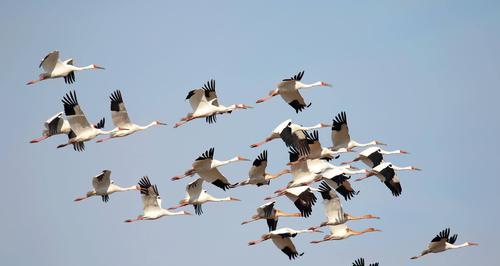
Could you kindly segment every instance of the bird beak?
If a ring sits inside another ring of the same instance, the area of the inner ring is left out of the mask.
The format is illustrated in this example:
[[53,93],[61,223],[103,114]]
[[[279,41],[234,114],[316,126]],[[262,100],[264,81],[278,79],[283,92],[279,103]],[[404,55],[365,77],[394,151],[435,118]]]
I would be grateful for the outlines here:
[[235,201],[242,201],[240,199],[232,197],[230,197],[230,200]]
[[388,145],[379,141],[375,141],[376,146],[377,145],[385,146]]
[[404,150],[400,150],[400,153],[403,154],[411,154],[409,152]]
[[167,125],[167,123],[162,123],[164,122],[157,121],[157,124],[160,125]]
[[478,243],[473,242],[469,242],[468,241],[469,245],[473,246],[477,246],[480,244]]
[[237,156],[238,160],[243,161],[249,161],[251,160],[243,157],[238,156],[238,158]]
[[93,64],[93,67],[96,69],[100,69],[104,70],[106,68],[96,65],[97,64]]
[[328,83],[324,82],[321,82],[322,87],[323,86],[332,87],[332,85]]
[[412,170],[421,171],[421,169],[416,167],[412,167]]

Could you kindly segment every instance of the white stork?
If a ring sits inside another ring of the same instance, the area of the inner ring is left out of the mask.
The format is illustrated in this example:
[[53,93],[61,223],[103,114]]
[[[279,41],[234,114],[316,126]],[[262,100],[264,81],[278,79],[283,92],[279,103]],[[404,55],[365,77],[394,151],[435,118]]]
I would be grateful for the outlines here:
[[[360,258],[358,259],[354,262],[353,263],[352,265],[355,266],[365,266],[365,262],[364,258]],[[379,266],[379,263],[377,262],[375,263],[370,263],[369,266]]]
[[192,215],[188,212],[184,211],[176,212],[172,212],[168,210],[161,207],[162,200],[161,200],[156,184],[152,185],[148,177],[144,176],[139,182],[140,192],[142,196],[143,208],[143,214],[134,219],[128,219],[124,221],[128,223],[136,221],[145,220],[155,220],[165,216],[167,216]]
[[256,101],[256,103],[261,103],[268,100],[273,97],[279,94],[283,99],[286,102],[298,113],[311,105],[311,103],[307,104],[302,96],[299,91],[300,89],[313,88],[311,87],[324,86],[331,87],[331,85],[325,82],[319,81],[311,84],[307,84],[300,82],[304,74],[304,71],[302,71],[290,78],[282,80],[277,86],[277,88],[269,92],[269,95]]
[[298,187],[288,188],[280,192],[273,196],[266,197],[265,200],[269,200],[277,197],[285,195],[289,199],[291,200],[300,212],[303,217],[309,217],[312,212],[312,206],[316,203],[317,199],[313,192],[317,190],[317,189],[307,186],[302,186]]
[[345,200],[349,200],[359,193],[359,191],[354,190],[349,180],[352,177],[349,175],[367,173],[366,169],[356,170],[352,170],[347,167],[335,167],[333,168],[327,168],[322,171],[318,173],[325,182],[343,196]]
[[285,169],[276,174],[266,173],[267,164],[268,164],[267,150],[264,150],[253,162],[253,164],[249,171],[247,179],[240,182],[234,185],[233,187],[249,185],[254,185],[258,186],[269,185],[271,180],[279,177],[285,174],[290,173],[291,170]]
[[109,137],[103,139],[97,140],[98,143],[114,138],[127,136],[139,131],[141,131],[157,125],[167,125],[160,121],[156,120],[145,126],[140,126],[131,122],[123,100],[122,95],[120,90],[116,90],[111,94],[110,99],[110,106],[113,124],[114,124],[116,128],[112,130]]
[[[288,147],[294,143],[299,142],[304,142],[305,134],[299,132],[301,131],[305,131],[320,128],[330,127],[330,125],[325,124],[321,123],[310,127],[304,127],[297,124],[290,122],[293,120],[289,119],[279,124],[272,132],[271,135],[262,141],[255,143],[250,145],[251,148],[255,148],[260,146],[275,139],[281,138],[285,143]],[[298,146],[303,146],[306,144],[301,144]],[[292,137],[289,136],[291,133]]]
[[169,208],[169,210],[177,209],[178,208],[189,205],[193,205],[196,214],[199,215],[203,214],[202,205],[209,202],[221,202],[236,201],[240,201],[239,199],[232,197],[216,198],[207,193],[207,191],[202,189],[203,181],[201,177],[190,183],[186,186],[186,190],[187,194],[185,198],[179,202],[179,205]]
[[275,193],[279,193],[289,188],[309,185],[314,182],[318,180],[318,175],[310,171],[308,164],[308,160],[301,160],[300,153],[292,147],[289,151],[289,160],[290,162],[286,165],[290,165],[290,171],[293,177],[292,181],[288,182],[287,187],[275,191]]
[[337,150],[342,148],[351,149],[357,147],[364,147],[374,145],[387,145],[376,140],[366,143],[359,143],[351,139],[349,132],[349,126],[348,128],[346,113],[341,111],[333,120],[332,131],[331,136],[333,145],[332,149]]
[[64,107],[64,111],[70,125],[71,129],[70,133],[68,135],[69,139],[67,143],[57,146],[57,148],[65,147],[70,144],[74,144],[74,149],[81,152],[84,148],[84,142],[88,141],[93,139],[99,135],[105,135],[110,133],[110,131],[103,131],[105,121],[104,118],[95,126],[90,124],[85,116],[85,115],[79,105],[76,95],[75,91],[69,91],[62,100]]
[[241,223],[242,225],[246,224],[263,219],[265,219],[267,223],[270,232],[271,231],[276,230],[279,217],[301,217],[301,213],[287,213],[280,210],[274,208],[275,202],[274,201],[263,204],[256,209],[256,214],[252,215],[251,220],[244,221]]
[[69,122],[62,117],[63,113],[61,112],[57,114],[48,119],[44,124],[45,129],[43,130],[42,135],[42,136],[34,139],[29,142],[31,143],[37,143],[50,137],[55,135],[64,134],[66,135],[70,133],[71,129]]
[[340,199],[335,191],[333,191],[331,186],[329,186],[326,182],[322,182],[319,187],[319,191],[323,199],[324,210],[328,220],[321,223],[319,227],[340,225],[349,221],[368,219],[380,219],[380,217],[370,214],[365,215],[361,216],[352,216],[344,212],[341,204]]
[[308,145],[310,151],[308,155],[307,154],[307,159],[325,159],[329,161],[329,160],[336,159],[338,158],[340,154],[348,152],[352,152],[351,151],[350,149],[343,148],[333,151],[330,149],[323,147],[322,146],[319,140],[319,134],[317,130],[312,131],[311,133],[305,132]]
[[219,104],[218,99],[215,88],[215,80],[212,79],[205,84],[202,88],[191,90],[185,99],[189,101],[193,111],[192,113],[188,113],[186,117],[181,118],[181,121],[180,121],[174,125],[174,129],[194,119],[201,118],[205,118],[207,123],[211,124],[216,122],[216,115],[219,114],[230,113],[237,109],[247,109],[253,107],[243,104],[234,104],[226,107],[226,106]]
[[381,147],[370,147],[359,153],[359,154],[356,158],[349,162],[344,162],[341,164],[347,164],[355,162],[360,160],[366,165],[371,168],[377,167],[380,163],[384,162],[383,157],[383,155],[398,154],[410,154],[406,151],[402,150],[386,151],[380,148]]
[[37,80],[28,81],[27,85],[33,84],[43,80],[50,79],[59,78],[63,77],[66,84],[72,84],[75,80],[75,76],[74,72],[77,71],[95,69],[105,69],[97,65],[93,64],[83,67],[78,67],[73,65],[73,59],[68,59],[64,61],[59,60],[59,51],[53,51],[44,57],[39,66],[39,68],[42,67],[45,72],[40,74]]
[[103,202],[107,202],[109,199],[109,195],[110,195],[116,192],[123,192],[133,190],[140,190],[140,186],[132,186],[123,188],[115,184],[113,180],[110,180],[111,170],[103,170],[100,174],[92,178],[92,182],[93,190],[88,192],[87,192],[85,196],[79,197],[74,200],[76,202],[86,199],[93,196],[101,196]]
[[422,251],[420,255],[412,257],[411,259],[417,259],[430,253],[438,253],[446,251],[452,249],[456,249],[465,247],[470,246],[477,246],[479,243],[470,242],[466,242],[459,245],[455,245],[458,235],[456,234],[450,237],[450,229],[448,228],[442,231],[432,239],[431,243],[428,246],[424,251]]
[[396,166],[389,162],[385,162],[380,164],[374,168],[368,171],[365,177],[359,178],[354,181],[360,181],[373,175],[376,175],[380,180],[382,182],[391,190],[392,194],[397,197],[401,195],[402,189],[399,178],[396,174],[396,171],[400,171],[405,170],[412,171],[416,170],[418,171],[422,170],[414,166],[410,166],[402,167]]
[[316,229],[296,230],[289,228],[280,228],[280,229],[272,231],[261,236],[261,239],[248,242],[248,245],[255,245],[264,241],[271,239],[277,248],[287,255],[290,260],[295,259],[298,257],[303,255],[305,253],[298,253],[291,239],[301,233],[305,233],[322,232]]
[[192,176],[197,173],[201,178],[207,182],[212,184],[224,190],[228,189],[232,186],[227,179],[217,168],[224,165],[235,162],[240,161],[248,161],[250,160],[239,156],[233,158],[225,161],[219,161],[213,159],[214,153],[214,148],[210,148],[210,149],[206,151],[195,160],[192,165],[192,168],[186,171],[183,175],[177,176],[172,177],[171,180],[175,181],[183,178],[188,176]]

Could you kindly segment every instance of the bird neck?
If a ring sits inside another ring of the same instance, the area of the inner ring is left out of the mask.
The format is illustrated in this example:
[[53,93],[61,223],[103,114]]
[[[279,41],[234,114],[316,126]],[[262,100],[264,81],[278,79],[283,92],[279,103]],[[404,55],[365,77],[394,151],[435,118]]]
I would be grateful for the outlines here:
[[301,127],[302,130],[307,130],[305,131],[309,130],[322,128],[322,124],[318,124],[310,127]]
[[399,150],[389,151],[381,150],[380,154],[381,153],[385,155],[395,154],[399,154],[402,152]]
[[369,146],[376,145],[376,143],[377,142],[373,141],[366,143],[359,143],[353,140],[351,140],[348,146],[350,147],[348,148],[359,147],[364,147]]
[[320,81],[317,82],[309,84],[306,84],[302,83],[300,87],[299,88],[299,89],[303,89],[315,87],[323,85],[322,84],[322,82]]
[[467,242],[462,244],[456,245],[448,243],[447,243],[446,247],[448,248],[446,249],[456,249],[465,247],[469,246],[469,242],[468,244]]
[[145,126],[138,126],[139,131],[140,130],[144,130],[156,125],[156,121],[154,121]]
[[406,170],[413,170],[413,168],[411,166],[401,167],[393,165],[392,168],[395,170],[401,171]]
[[229,164],[230,163],[235,162],[239,160],[238,157],[234,157],[234,158],[224,161],[215,161],[214,159],[212,166],[212,168],[218,167]]
[[208,201],[214,202],[218,202],[231,201],[231,197],[219,198],[217,198],[210,196],[208,197]]

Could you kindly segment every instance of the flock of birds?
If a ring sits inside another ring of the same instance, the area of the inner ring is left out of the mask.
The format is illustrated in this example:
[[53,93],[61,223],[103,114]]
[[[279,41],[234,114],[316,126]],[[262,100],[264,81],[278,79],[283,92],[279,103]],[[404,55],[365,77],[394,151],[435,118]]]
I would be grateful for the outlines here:
[[[359,181],[375,175],[391,192],[396,197],[402,194],[402,186],[397,171],[416,171],[421,169],[413,166],[400,167],[384,160],[385,155],[398,154],[408,154],[403,150],[388,151],[378,147],[386,144],[374,140],[363,144],[351,139],[346,112],[341,112],[334,117],[331,125],[322,123],[309,127],[305,127],[287,120],[278,125],[267,138],[250,146],[255,148],[276,139],[280,139],[285,143],[289,156],[289,162],[286,169],[274,174],[266,172],[268,161],[268,152],[264,149],[255,159],[248,173],[247,179],[232,183],[219,171],[220,167],[234,162],[250,160],[239,156],[224,161],[214,160],[215,148],[210,148],[195,159],[190,168],[180,175],[172,177],[173,181],[196,175],[200,176],[186,185],[186,197],[180,201],[179,205],[163,209],[158,187],[146,176],[140,179],[137,185],[126,187],[120,187],[111,180],[111,171],[105,170],[92,178],[92,190],[74,200],[79,201],[95,196],[100,196],[104,202],[108,202],[110,194],[134,190],[140,191],[143,205],[143,213],[132,219],[126,219],[127,223],[145,220],[155,220],[165,216],[192,215],[186,211],[173,211],[188,205],[193,205],[195,214],[199,215],[203,213],[202,205],[211,202],[222,202],[241,201],[234,197],[216,198],[203,189],[203,183],[209,183],[225,191],[233,188],[252,185],[258,187],[269,185],[272,180],[289,173],[293,177],[287,185],[266,198],[267,202],[257,208],[252,218],[241,223],[246,224],[260,220],[266,220],[268,231],[257,240],[251,241],[247,244],[254,245],[270,239],[289,259],[294,259],[305,254],[298,251],[291,239],[302,233],[318,233],[322,227],[328,226],[330,232],[321,239],[310,242],[315,244],[327,241],[340,240],[381,230],[372,227],[357,231],[348,226],[348,222],[365,219],[380,219],[372,214],[354,216],[344,212],[341,197],[346,203],[359,193],[350,182],[351,175],[364,175],[354,181]],[[57,113],[45,122],[42,136],[31,141],[36,143],[55,135],[68,135],[68,141],[57,148],[72,145],[75,151],[84,151],[86,142],[90,141],[103,134],[108,137],[97,140],[98,143],[120,137],[124,137],[153,126],[167,124],[156,120],[145,126],[140,126],[131,122],[120,90],[115,90],[110,97],[110,108],[114,129],[108,131],[104,130],[105,122],[104,118],[94,125],[88,121],[78,101],[75,91],[68,92],[62,99],[64,112]],[[234,104],[226,106],[219,103],[214,80],[210,80],[200,88],[189,91],[186,98],[193,110],[173,126],[178,127],[194,119],[205,118],[207,123],[216,123],[217,115],[229,114],[238,109],[247,109],[253,107],[243,104]],[[310,84],[303,83],[304,70],[290,78],[282,80],[266,97],[260,99],[255,103],[262,103],[278,95],[298,113],[312,105],[306,102],[300,93],[302,89],[332,85],[321,81]],[[73,66],[73,58],[61,62],[58,50],[48,54],[40,64],[44,71],[37,80],[30,81],[27,85],[48,79],[63,78],[67,84],[75,83],[75,72],[83,70],[105,69],[95,64],[83,67]],[[309,217],[317,200],[316,194],[321,195],[327,220],[318,225],[302,230],[297,230],[286,227],[278,228],[279,217]],[[456,246],[457,235],[450,236],[450,229],[447,228],[434,237],[431,242],[421,254],[410,259],[416,259],[430,253],[436,253],[478,244],[470,241]],[[299,212],[287,213],[276,208],[276,202],[272,199],[284,196],[294,204]],[[331,128],[331,147],[325,147],[320,143],[318,128]],[[365,148],[352,160],[335,165],[330,162],[336,160],[343,154],[353,152],[357,148]],[[353,262],[353,266],[365,265],[364,258],[359,258]],[[362,170],[351,164],[361,162],[368,167]],[[319,182],[317,189],[312,185]]]

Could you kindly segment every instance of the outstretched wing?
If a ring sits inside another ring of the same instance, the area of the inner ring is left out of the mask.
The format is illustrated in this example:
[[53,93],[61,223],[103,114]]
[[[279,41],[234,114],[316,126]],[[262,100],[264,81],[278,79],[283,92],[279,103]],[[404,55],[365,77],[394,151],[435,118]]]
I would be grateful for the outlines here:
[[306,108],[310,107],[311,103],[307,104],[302,96],[298,90],[294,89],[292,90],[286,90],[280,91],[280,95],[284,101],[288,103],[296,112],[297,113],[302,111]]
[[305,253],[298,253],[290,237],[286,237],[276,236],[271,238],[276,247],[286,254],[290,260],[295,259],[299,256],[301,256]]
[[331,136],[334,149],[342,148],[342,147],[346,148],[350,141],[349,129],[348,127],[346,114],[344,111],[337,114],[337,115],[333,120],[332,128],[332,132]]
[[140,187],[140,192],[142,196],[143,206],[144,213],[149,211],[154,210],[161,208],[160,199],[159,193],[156,185],[152,185],[148,177],[149,176],[145,176],[137,183]]
[[198,174],[203,180],[216,186],[224,190],[229,189],[231,185],[226,177],[216,168],[212,168],[212,169],[205,171],[198,172]]
[[267,150],[264,150],[254,161],[252,166],[250,170],[249,171],[249,177],[252,178],[259,178],[264,176],[267,165]]
[[55,67],[58,61],[59,57],[59,51],[52,51],[44,57],[39,66],[43,68],[45,72],[52,72],[52,71]]
[[110,184],[111,184],[110,177],[111,171],[107,170],[104,170],[103,172],[98,175],[94,176],[92,179],[92,185],[95,191],[101,193],[106,193]]
[[60,129],[60,126],[61,128],[64,121],[64,120],[62,117],[63,113],[61,112],[60,112],[47,120],[44,124],[45,128],[47,128],[49,135],[54,135],[59,133]]
[[323,198],[323,202],[325,214],[328,218],[328,221],[335,222],[340,224],[345,222],[345,216],[341,204],[339,197],[337,195],[327,183],[322,182],[319,187],[319,191]]
[[280,137],[285,143],[287,147],[292,147],[301,155],[305,155],[309,154],[309,147],[307,143],[306,136],[306,132],[302,130],[293,131],[291,125],[292,127],[291,121],[280,133]]
[[131,124],[131,122],[123,100],[122,95],[120,90],[116,90],[111,94],[110,99],[110,107],[112,118],[113,124],[117,127],[126,127],[126,126]]
[[[437,249],[444,248],[446,244],[449,240],[450,233],[450,229],[448,227],[440,232],[432,239],[430,244],[428,245],[428,249]],[[454,235],[455,241],[457,236],[458,235]]]
[[69,123],[71,128],[77,136],[79,135],[91,127],[91,126],[80,107],[77,99],[75,91],[71,91],[65,95],[62,100],[64,107],[64,111]]
[[302,78],[304,74],[304,71],[302,71],[298,73],[290,78],[286,79],[283,79],[283,81],[301,81]]
[[355,266],[365,266],[365,263],[364,258],[360,258],[354,262],[353,263],[352,265]]

